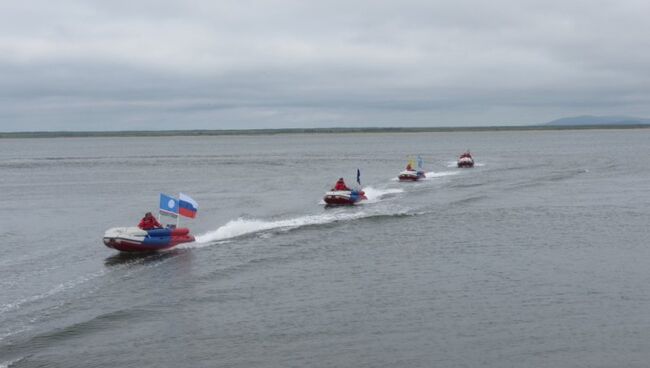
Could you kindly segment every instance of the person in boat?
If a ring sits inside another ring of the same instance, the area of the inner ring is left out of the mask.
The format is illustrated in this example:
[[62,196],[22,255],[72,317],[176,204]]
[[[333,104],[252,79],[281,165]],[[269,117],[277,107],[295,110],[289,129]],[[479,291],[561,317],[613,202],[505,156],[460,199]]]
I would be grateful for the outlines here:
[[152,214],[151,212],[147,212],[143,218],[141,220],[138,226],[140,229],[144,230],[148,230],[162,228],[162,226]]
[[345,183],[343,178],[339,178],[335,185],[332,189],[334,191],[350,191],[351,189],[347,187],[347,186]]
[[409,162],[406,167],[406,171],[413,171],[411,163]]

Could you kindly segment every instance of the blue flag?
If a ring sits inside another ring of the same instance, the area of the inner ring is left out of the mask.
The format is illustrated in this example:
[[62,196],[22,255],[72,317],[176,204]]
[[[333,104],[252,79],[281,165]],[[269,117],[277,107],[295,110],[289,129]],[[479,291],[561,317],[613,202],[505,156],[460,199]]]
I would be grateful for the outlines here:
[[423,168],[423,161],[421,157],[422,156],[418,156],[417,158],[418,168],[421,169]]
[[179,211],[179,203],[177,199],[171,196],[161,193],[160,196],[160,213],[173,216],[177,216]]
[[360,178],[360,171],[361,170],[357,169],[357,182],[360,186],[361,185]]

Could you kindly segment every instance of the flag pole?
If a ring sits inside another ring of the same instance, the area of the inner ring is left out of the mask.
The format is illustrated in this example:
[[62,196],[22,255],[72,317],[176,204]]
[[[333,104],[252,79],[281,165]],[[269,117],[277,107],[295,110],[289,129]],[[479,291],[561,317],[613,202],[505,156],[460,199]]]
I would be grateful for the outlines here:
[[177,215],[176,228],[178,228],[180,223],[180,216],[181,218],[180,211],[180,194],[179,192],[178,199],[178,210]]
[[357,190],[361,190],[360,170],[358,167],[357,172],[357,184],[358,182],[357,186],[359,189]]

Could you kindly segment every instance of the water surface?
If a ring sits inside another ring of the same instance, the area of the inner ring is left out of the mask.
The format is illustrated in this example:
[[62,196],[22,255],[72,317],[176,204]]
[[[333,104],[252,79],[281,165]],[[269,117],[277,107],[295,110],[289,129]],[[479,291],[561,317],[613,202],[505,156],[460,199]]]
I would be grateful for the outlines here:
[[[147,367],[170,366],[215,367],[645,367],[650,359],[650,253],[647,240],[650,197],[649,130],[428,133],[416,134],[335,134],[211,137],[0,139],[0,188],[4,196],[0,241],[0,367]],[[184,220],[200,241],[152,256],[125,256],[103,246],[100,238],[108,227],[135,225],[145,211],[156,210],[159,191],[173,194],[183,190],[201,205],[197,220]],[[361,168],[363,185],[370,197],[368,203],[351,208],[324,209],[320,198],[340,175],[353,183],[357,168]],[[399,183],[394,179],[406,164],[407,155],[420,153],[431,178],[417,183]],[[455,156],[470,147],[479,165],[473,169],[461,170],[454,167]]]

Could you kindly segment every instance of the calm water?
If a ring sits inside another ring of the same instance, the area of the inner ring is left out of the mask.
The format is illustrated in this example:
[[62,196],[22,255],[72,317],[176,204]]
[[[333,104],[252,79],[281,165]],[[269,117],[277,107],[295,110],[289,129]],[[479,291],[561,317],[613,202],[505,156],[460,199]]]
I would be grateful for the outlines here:
[[[650,245],[647,239],[650,216],[650,130],[599,131],[304,135],[220,137],[0,140],[0,185],[3,195],[0,246],[0,367],[611,367],[647,367],[650,361]],[[135,225],[145,211],[156,210],[159,192],[190,194],[201,205],[198,219],[184,221],[200,241],[157,255],[127,257],[103,246],[101,238],[107,227]],[[352,183],[358,166],[371,201],[353,208],[324,209],[320,202],[323,194],[340,175]],[[431,178],[420,183],[399,183],[393,179],[406,164],[406,155],[421,153]],[[452,167],[455,156],[470,147],[480,166],[462,171]]]

